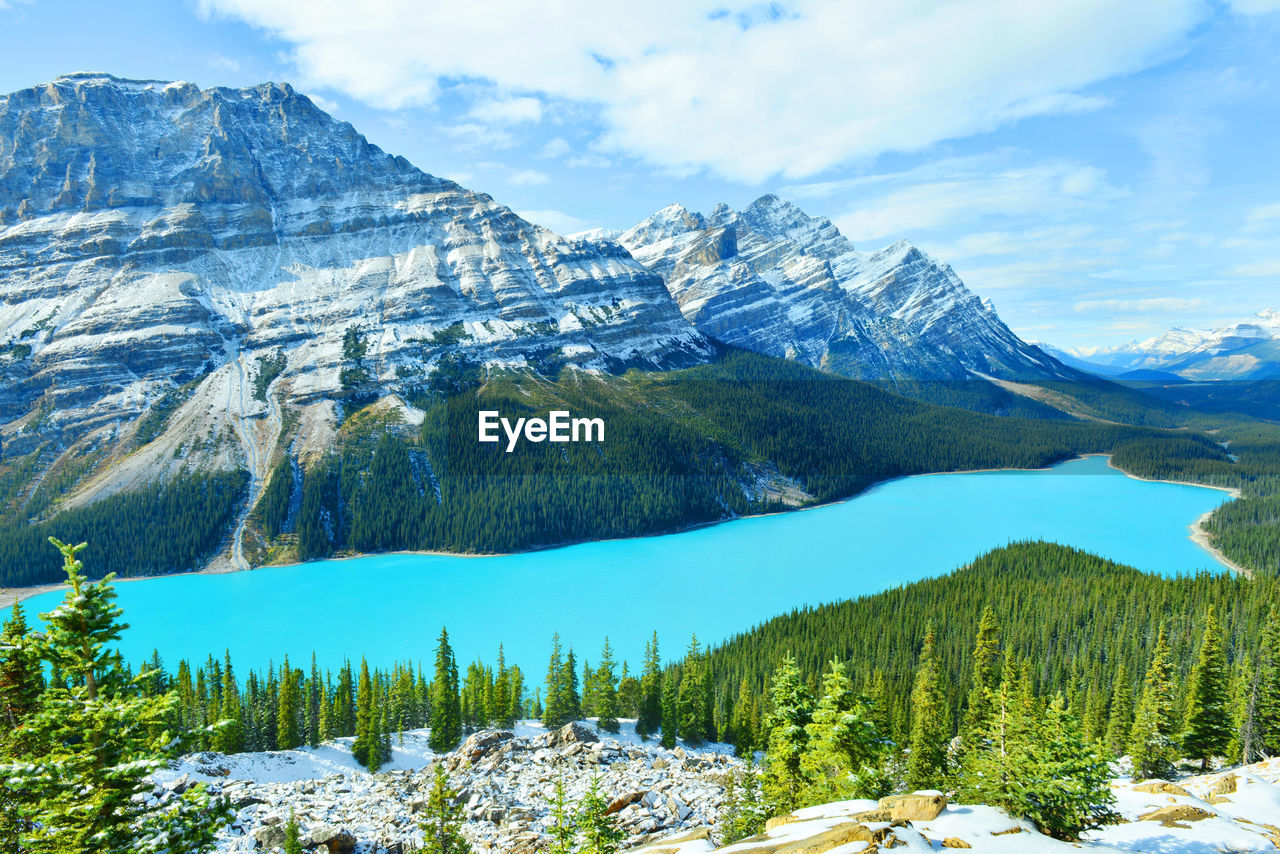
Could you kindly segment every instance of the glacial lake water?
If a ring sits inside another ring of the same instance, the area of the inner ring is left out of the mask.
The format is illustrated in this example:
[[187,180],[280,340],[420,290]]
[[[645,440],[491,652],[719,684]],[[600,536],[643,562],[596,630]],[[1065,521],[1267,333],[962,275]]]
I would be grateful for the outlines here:
[[[486,557],[392,554],[316,562],[221,575],[184,575],[119,583],[119,602],[130,625],[121,647],[129,661],[140,662],[158,648],[171,668],[182,658],[196,662],[229,649],[240,672],[284,657],[304,667],[314,650],[322,667],[336,668],[346,656],[383,667],[397,660],[421,661],[429,670],[440,627],[447,625],[460,666],[479,658],[492,663],[501,641],[509,663],[520,663],[530,684],[541,684],[553,631],[593,662],[607,634],[618,656],[637,668],[646,639],[657,630],[665,657],[679,655],[695,631],[701,641],[719,641],[794,607],[851,598],[955,570],[985,551],[1017,540],[1042,539],[1075,546],[1153,573],[1172,574],[1226,568],[1189,538],[1189,525],[1230,497],[1222,490],[1133,479],[1110,467],[1104,457],[1087,457],[1042,470],[925,475],[886,482],[850,500],[804,511],[741,519],[665,536],[589,543],[531,553]],[[25,603],[30,615],[48,611],[62,596],[48,592]]]

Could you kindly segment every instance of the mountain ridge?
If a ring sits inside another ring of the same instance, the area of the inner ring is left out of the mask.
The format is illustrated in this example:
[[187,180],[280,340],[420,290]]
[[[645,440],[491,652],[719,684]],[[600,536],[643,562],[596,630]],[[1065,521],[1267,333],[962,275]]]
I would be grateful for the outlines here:
[[[1000,320],[989,303],[972,294],[951,268],[903,240],[873,252],[858,252],[829,219],[811,216],[773,194],[765,194],[740,212],[722,204],[705,216],[677,204],[666,207],[614,238],[650,269],[662,275],[683,313],[698,329],[712,338],[769,355],[791,358],[842,375],[865,380],[973,379],[985,374],[1008,379],[1077,379],[1079,374],[1016,336]],[[588,236],[608,237],[602,231]]]

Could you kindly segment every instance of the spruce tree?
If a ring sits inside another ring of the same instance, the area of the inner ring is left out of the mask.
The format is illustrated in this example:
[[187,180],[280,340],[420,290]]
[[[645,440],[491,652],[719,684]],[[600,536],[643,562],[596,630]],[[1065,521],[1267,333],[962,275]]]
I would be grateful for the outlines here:
[[303,742],[300,725],[301,703],[298,681],[286,655],[281,669],[277,710],[277,746],[281,751],[300,747]]
[[1068,711],[1061,695],[1047,708],[1041,708],[1022,688],[1004,681],[992,696],[992,713],[982,737],[964,756],[956,798],[966,803],[984,803],[1033,821],[1042,832],[1059,839],[1074,840],[1086,830],[1114,821],[1108,763],[1085,738],[1076,718]]
[[435,675],[431,687],[431,708],[429,742],[430,749],[437,753],[445,753],[455,748],[461,739],[462,729],[461,701],[459,695],[458,676],[455,657],[448,640],[447,630],[442,628],[436,652]]
[[616,665],[609,639],[605,637],[601,660],[596,672],[595,683],[597,726],[601,731],[615,733],[619,732],[618,711],[618,696],[616,674]]
[[1215,614],[1211,609],[1206,617],[1204,633],[1197,660],[1191,674],[1185,725],[1182,737],[1183,752],[1187,757],[1201,760],[1201,771],[1207,771],[1212,757],[1226,754],[1233,737],[1233,730],[1229,708],[1227,665],[1222,634]]
[[962,734],[965,748],[973,747],[974,739],[987,728],[991,712],[993,695],[1000,681],[1000,646],[998,621],[991,606],[987,604],[982,612],[972,658],[973,672],[967,703]]
[[284,854],[302,854],[303,848],[301,841],[300,828],[295,816],[291,811],[289,819],[285,827],[285,838],[283,846]]
[[500,728],[509,729],[514,725],[516,716],[515,707],[512,701],[511,682],[510,672],[506,666],[503,647],[500,643],[498,652],[497,673],[494,689],[495,722]]
[[433,782],[419,825],[424,834],[423,854],[471,854],[471,846],[461,832],[464,819],[462,807],[457,804],[457,792],[452,789],[443,765],[437,763],[434,767]]
[[936,636],[932,623],[927,626],[911,698],[911,728],[906,775],[907,787],[914,789],[931,789],[940,786],[947,773],[947,749],[948,733],[945,721],[945,699],[942,693],[935,650]]
[[582,854],[616,854],[620,843],[626,835],[614,815],[607,812],[611,801],[601,792],[599,775],[595,775],[591,779],[587,790],[579,803],[576,819],[576,825],[582,844],[577,850]]
[[569,721],[580,720],[582,716],[581,709],[581,696],[577,668],[577,661],[574,649],[570,647],[565,659],[565,663],[561,677],[564,691],[565,712],[568,716]]
[[13,732],[24,719],[36,709],[44,683],[37,646],[30,634],[24,611],[19,602],[12,606],[11,614],[0,633],[0,714],[5,731]]
[[374,690],[367,662],[362,656],[360,673],[356,697],[356,712],[355,737],[352,747],[353,757],[362,765],[369,768],[376,759],[376,715]]
[[1176,751],[1172,736],[1175,728],[1174,718],[1171,653],[1165,629],[1162,625],[1144,683],[1142,694],[1136,709],[1128,746],[1133,765],[1134,779],[1147,779],[1155,777],[1168,777],[1172,772]]
[[143,796],[153,788],[149,776],[163,765],[176,741],[167,726],[178,702],[173,692],[147,697],[142,687],[147,677],[131,680],[116,647],[125,629],[110,573],[97,583],[87,581],[78,554],[86,545],[71,546],[49,538],[62,554],[69,587],[64,602],[41,618],[47,627],[38,649],[43,663],[56,674],[23,724],[26,731],[10,761],[0,766],[7,788],[21,805],[25,850],[63,854],[117,854],[166,851],[198,852],[212,850],[214,832],[229,817],[225,802],[211,802],[203,786],[197,786],[162,807]]
[[547,854],[575,854],[575,845],[577,834],[576,817],[570,810],[561,774],[556,776],[550,807],[551,824],[547,827],[547,834],[552,840]]
[[814,803],[852,798],[877,798],[887,794],[887,783],[879,772],[880,756],[886,744],[871,719],[864,700],[855,693],[843,662],[832,660],[822,682],[822,693],[807,727],[808,745],[802,757],[801,768],[810,784],[808,800]]
[[702,671],[700,646],[695,635],[687,650],[682,669],[677,702],[678,710],[678,727],[680,735],[688,744],[696,745],[702,742],[707,736],[705,729],[705,713],[707,684]]
[[554,633],[546,680],[546,695],[542,719],[545,727],[550,730],[561,727],[573,719],[570,712],[569,690],[565,677],[565,667],[560,636]]
[[219,728],[215,735],[215,750],[224,753],[236,753],[245,749],[245,733],[242,717],[243,711],[238,687],[228,650],[225,654],[225,665],[223,669],[220,716],[221,720]]
[[768,735],[763,784],[764,797],[775,813],[787,813],[802,805],[801,801],[806,782],[801,765],[809,740],[807,726],[811,723],[814,707],[812,695],[802,679],[794,657],[788,653],[775,671],[770,689],[770,711],[765,723]]
[[1257,741],[1262,745],[1262,749],[1268,756],[1280,756],[1280,606],[1273,606],[1263,629],[1259,652],[1256,700],[1254,717]]
[[636,730],[642,739],[646,738],[661,726],[662,718],[662,675],[657,633],[655,631],[651,640],[646,643],[643,667],[640,679],[640,695],[637,716]]
[[1133,723],[1133,701],[1128,672],[1122,662],[1117,667],[1114,678],[1108,723],[1104,738],[1107,748],[1112,754],[1119,755],[1126,751]]
[[667,749],[674,749],[677,743],[678,731],[677,685],[674,673],[670,670],[663,674],[661,696],[661,746]]

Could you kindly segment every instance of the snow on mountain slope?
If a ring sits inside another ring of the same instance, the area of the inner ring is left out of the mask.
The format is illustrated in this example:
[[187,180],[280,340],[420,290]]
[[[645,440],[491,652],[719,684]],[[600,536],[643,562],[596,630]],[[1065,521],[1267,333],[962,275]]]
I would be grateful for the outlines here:
[[1265,309],[1250,319],[1213,330],[1201,330],[1177,327],[1159,336],[1110,348],[1087,347],[1068,350],[1071,355],[1106,368],[1123,371],[1150,370],[1175,374],[1189,380],[1246,380],[1280,378],[1280,310]]
[[[575,365],[610,370],[632,365],[665,368],[703,361],[713,348],[682,316],[658,278],[616,245],[567,240],[521,218],[489,197],[426,173],[370,144],[348,124],[336,121],[287,85],[267,84],[239,90],[79,73],[0,98],[0,436],[8,453],[85,441],[113,447],[157,400],[188,383],[172,423],[185,426],[183,436],[156,446],[101,487],[110,490],[197,460],[221,467],[264,465],[279,431],[282,402],[301,414],[301,435],[323,435],[341,401],[351,393],[409,391],[425,382],[447,352],[451,359],[487,364]],[[363,362],[354,366],[344,342],[353,329]]]
[[961,379],[979,373],[1005,378],[1036,379],[1076,377],[1073,371],[1011,333],[989,305],[967,289],[952,269],[903,241],[872,253],[858,252],[828,219],[812,217],[773,195],[765,195],[741,212],[720,204],[707,217],[673,204],[620,235],[619,242],[647,267],[661,274],[685,316],[706,334],[733,345],[799,361],[856,378]]

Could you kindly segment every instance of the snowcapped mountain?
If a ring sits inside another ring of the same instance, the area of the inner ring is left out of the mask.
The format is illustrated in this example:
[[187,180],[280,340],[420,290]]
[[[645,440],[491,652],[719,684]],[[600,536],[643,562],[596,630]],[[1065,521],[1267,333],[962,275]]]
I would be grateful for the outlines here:
[[[714,350],[673,305],[661,281],[616,245],[571,241],[526,221],[489,197],[428,174],[374,146],[347,123],[336,121],[288,85],[268,84],[238,90],[79,73],[0,98],[0,434],[8,451],[30,450],[50,439],[63,446],[78,439],[99,443],[126,436],[136,418],[182,386],[182,406],[170,421],[185,425],[186,439],[138,469],[148,475],[202,458],[233,467],[266,459],[279,426],[281,401],[301,412],[301,435],[319,441],[335,422],[335,401],[364,389],[383,394],[409,391],[427,380],[441,359],[484,364],[572,364],[609,370],[631,365],[665,368],[700,362]],[[237,444],[191,439],[226,435],[229,429],[241,438]]]
[[984,374],[1006,379],[1074,378],[1076,373],[1010,332],[989,305],[967,289],[954,271],[903,240],[876,252],[859,252],[826,218],[815,218],[773,195],[765,195],[740,212],[721,204],[706,216],[672,204],[616,238],[647,268],[661,274],[682,312],[700,331],[727,344],[799,361],[843,375],[865,379],[957,379]]
[[1280,378],[1280,311],[1268,308],[1249,319],[1212,330],[1174,328],[1159,336],[1110,348],[1078,348],[1067,351],[1070,355],[1114,373],[1158,371],[1191,380],[1247,380]]

